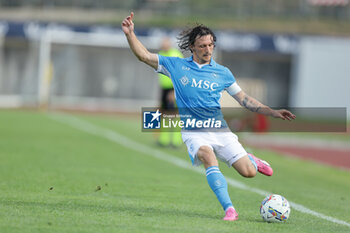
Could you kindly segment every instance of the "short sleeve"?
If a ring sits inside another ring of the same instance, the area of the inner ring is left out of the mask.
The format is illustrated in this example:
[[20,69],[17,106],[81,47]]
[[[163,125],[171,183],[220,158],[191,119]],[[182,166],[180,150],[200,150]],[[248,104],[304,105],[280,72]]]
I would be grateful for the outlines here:
[[235,78],[232,73],[227,67],[226,70],[225,88],[226,88],[230,87],[232,84],[236,82]]
[[177,60],[181,58],[173,57],[169,57],[163,56],[158,54],[158,67],[156,71],[157,72],[165,75],[171,78],[171,73],[174,72],[176,63]]

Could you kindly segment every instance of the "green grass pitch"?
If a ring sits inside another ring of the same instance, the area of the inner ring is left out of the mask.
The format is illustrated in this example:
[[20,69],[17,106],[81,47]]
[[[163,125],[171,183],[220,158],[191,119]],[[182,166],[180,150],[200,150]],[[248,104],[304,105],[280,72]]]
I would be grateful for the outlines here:
[[[9,111],[1,110],[0,115],[0,232],[5,233],[20,232],[61,232],[168,232],[219,232],[350,232],[350,227],[332,222],[292,209],[290,218],[285,224],[271,224],[263,222],[259,214],[259,206],[264,197],[258,194],[229,186],[230,196],[239,214],[239,220],[235,222],[222,222],[223,211],[207,184],[205,176],[191,170],[181,168],[171,163],[121,145],[106,138],[85,132],[53,119],[50,114],[24,111]],[[223,164],[220,165],[224,175],[252,187],[283,195],[289,200],[318,212],[350,223],[350,172],[322,165],[283,156],[266,151],[254,150],[257,155],[267,160],[273,165],[275,172],[274,177],[266,177],[259,175],[253,179],[242,178],[232,169]],[[156,148],[153,133],[141,133],[140,120],[135,117],[76,115],[74,116],[98,127],[111,130],[146,146],[159,150],[190,163],[185,146],[177,150]]]

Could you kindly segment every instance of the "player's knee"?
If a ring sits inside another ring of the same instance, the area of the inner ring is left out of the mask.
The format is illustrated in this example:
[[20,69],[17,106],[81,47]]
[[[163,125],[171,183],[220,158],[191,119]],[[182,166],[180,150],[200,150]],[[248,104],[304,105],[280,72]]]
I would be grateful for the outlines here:
[[206,146],[201,146],[198,151],[197,154],[198,158],[206,165],[216,165],[217,161],[215,155],[213,151],[210,147]]
[[212,149],[207,146],[201,146],[198,151],[197,154],[198,158],[201,160],[207,160],[211,157]]

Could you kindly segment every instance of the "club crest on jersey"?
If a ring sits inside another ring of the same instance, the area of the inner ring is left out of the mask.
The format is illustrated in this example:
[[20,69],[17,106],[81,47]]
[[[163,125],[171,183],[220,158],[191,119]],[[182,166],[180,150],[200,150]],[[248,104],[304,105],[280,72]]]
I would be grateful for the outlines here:
[[189,83],[189,79],[185,76],[183,76],[180,80],[183,86],[185,86]]

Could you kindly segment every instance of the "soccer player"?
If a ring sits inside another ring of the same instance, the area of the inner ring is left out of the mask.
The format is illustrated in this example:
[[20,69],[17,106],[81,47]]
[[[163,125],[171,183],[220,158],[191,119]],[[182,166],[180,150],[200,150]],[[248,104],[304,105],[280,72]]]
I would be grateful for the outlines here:
[[[295,115],[284,109],[274,110],[264,105],[255,99],[246,94],[238,85],[229,69],[216,63],[212,58],[213,51],[215,46],[216,37],[210,29],[202,25],[186,30],[180,34],[179,41],[179,47],[192,53],[191,57],[186,58],[166,57],[149,52],[137,38],[134,32],[134,25],[133,20],[134,14],[133,12],[122,21],[122,29],[126,37],[132,51],[139,60],[147,64],[159,72],[165,74],[171,78],[174,86],[176,101],[178,108],[184,108],[194,115],[198,115],[197,108],[207,108],[220,110],[219,100],[221,96],[221,92],[225,90],[240,104],[251,111],[272,117],[290,120],[295,119]],[[222,132],[204,132],[193,130],[185,130],[181,132],[183,140],[187,147],[193,165],[197,166],[203,164],[206,170],[207,182],[222,206],[225,212],[223,220],[234,221],[238,219],[238,215],[230,199],[227,188],[227,183],[218,166],[218,158],[234,168],[238,173],[244,177],[254,177],[257,171],[265,175],[270,176],[274,173],[268,163],[246,152],[238,140],[237,136],[230,131]],[[212,113],[209,110],[207,114]]]
[[[162,113],[173,115],[177,113],[176,108],[173,85],[171,79],[167,76],[163,74],[159,73],[159,82],[161,89],[161,109]],[[167,146],[171,145],[175,147],[179,147],[182,143],[181,133],[176,128],[173,132],[166,132],[161,130],[159,135],[158,142],[159,146]],[[159,55],[170,57],[178,57],[183,58],[182,53],[177,49],[172,47],[171,40],[169,37],[164,37],[162,41],[161,51],[159,51]]]

